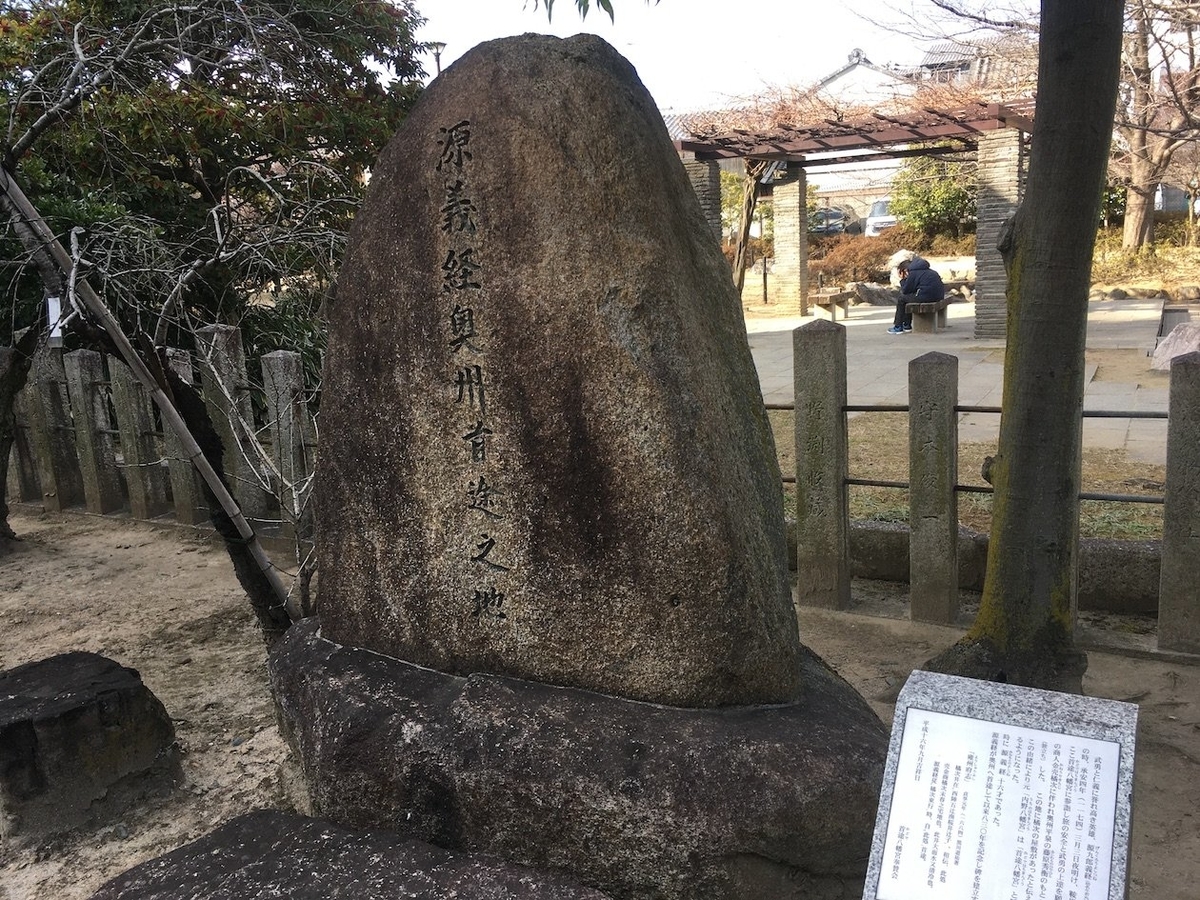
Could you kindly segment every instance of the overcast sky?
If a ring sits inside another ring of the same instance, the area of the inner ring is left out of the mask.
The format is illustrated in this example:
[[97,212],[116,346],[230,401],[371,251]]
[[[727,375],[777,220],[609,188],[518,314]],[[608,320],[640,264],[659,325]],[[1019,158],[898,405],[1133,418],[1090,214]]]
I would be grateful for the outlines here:
[[[877,65],[918,63],[927,42],[915,38],[932,36],[933,7],[925,0],[662,0],[656,6],[640,0],[614,0],[615,24],[595,4],[583,23],[572,0],[556,0],[553,19],[548,23],[544,8],[533,9],[532,0],[417,0],[417,9],[429,21],[417,33],[418,40],[447,44],[440,57],[443,69],[476,44],[498,37],[534,32],[568,36],[585,30],[602,36],[632,63],[662,110],[685,111],[719,107],[736,98],[761,93],[765,88],[810,84],[844,65],[852,49],[859,48]],[[912,37],[873,24],[880,22],[909,29]],[[433,75],[434,59],[429,54],[424,66]]]

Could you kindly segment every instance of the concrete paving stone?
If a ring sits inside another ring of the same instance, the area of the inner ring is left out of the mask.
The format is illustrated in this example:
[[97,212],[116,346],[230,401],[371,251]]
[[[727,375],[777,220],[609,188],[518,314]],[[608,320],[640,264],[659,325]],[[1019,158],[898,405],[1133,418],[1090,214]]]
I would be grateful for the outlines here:
[[1161,441],[1155,440],[1142,440],[1131,437],[1125,444],[1124,449],[1130,459],[1155,465],[1166,466],[1166,458],[1165,439]]
[[1130,419],[1085,419],[1083,425],[1082,439],[1084,448],[1123,449],[1128,438]]

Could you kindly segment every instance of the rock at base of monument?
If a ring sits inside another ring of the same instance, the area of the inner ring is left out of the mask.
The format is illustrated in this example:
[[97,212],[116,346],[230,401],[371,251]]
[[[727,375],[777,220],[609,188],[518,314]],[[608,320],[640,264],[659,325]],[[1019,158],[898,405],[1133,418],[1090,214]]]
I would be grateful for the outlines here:
[[497,676],[452,676],[325,640],[311,621],[293,627],[271,654],[269,666],[285,733],[299,752],[316,813],[355,827],[388,826],[447,848],[496,855],[520,864],[572,873],[581,882],[620,898],[835,898],[861,895],[887,744],[886,730],[859,695],[812,655],[805,656],[800,702],[775,706],[710,709],[672,708]]
[[286,897],[292,900],[390,900],[400,897],[416,900],[438,900],[449,897],[478,900],[605,900],[604,894],[569,883],[566,879],[497,861],[456,854],[385,831],[354,832],[325,821],[265,809],[235,818],[205,837],[165,855],[137,866],[102,886],[91,900],[259,900],[264,897]]
[[152,792],[170,790],[178,776],[178,761],[173,725],[161,702],[143,684],[138,672],[97,654],[74,651],[0,672],[0,841],[9,846],[20,846],[92,821],[116,815],[134,801]]

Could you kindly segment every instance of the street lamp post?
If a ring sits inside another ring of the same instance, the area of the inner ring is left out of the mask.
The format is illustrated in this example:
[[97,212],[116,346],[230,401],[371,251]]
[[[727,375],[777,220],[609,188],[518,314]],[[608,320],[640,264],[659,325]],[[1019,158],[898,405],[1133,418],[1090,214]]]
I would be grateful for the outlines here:
[[441,74],[440,58],[441,54],[445,49],[447,45],[443,42],[431,42],[428,46],[433,53],[435,58],[435,64],[436,76]]

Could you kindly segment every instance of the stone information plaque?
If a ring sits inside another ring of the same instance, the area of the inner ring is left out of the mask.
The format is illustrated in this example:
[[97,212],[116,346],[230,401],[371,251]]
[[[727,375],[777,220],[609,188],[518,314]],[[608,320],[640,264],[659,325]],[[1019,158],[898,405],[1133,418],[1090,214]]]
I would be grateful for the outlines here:
[[1137,708],[1129,704],[915,671],[898,700],[864,897],[879,900],[1118,900],[1126,895],[1133,756]]

